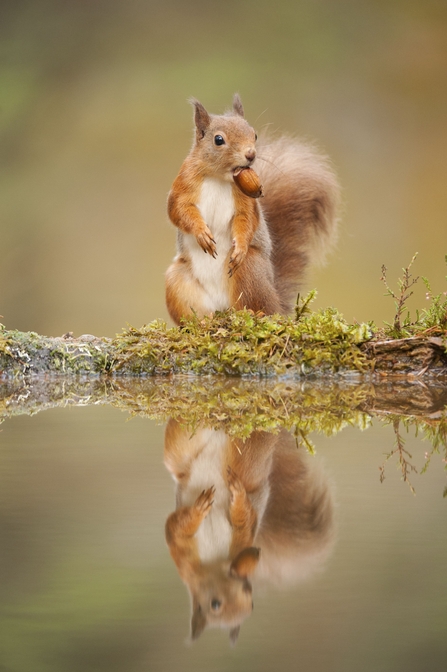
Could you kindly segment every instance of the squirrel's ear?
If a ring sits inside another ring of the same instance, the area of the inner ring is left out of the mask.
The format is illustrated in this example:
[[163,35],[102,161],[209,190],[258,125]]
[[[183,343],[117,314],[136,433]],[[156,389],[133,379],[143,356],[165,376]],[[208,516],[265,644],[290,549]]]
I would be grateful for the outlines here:
[[260,548],[249,547],[242,550],[231,563],[230,570],[230,575],[237,576],[240,578],[246,578],[255,571],[260,555]]
[[192,641],[197,640],[203,632],[206,626],[206,618],[202,611],[200,605],[194,599],[193,604],[193,611],[191,621],[191,637]]
[[208,127],[210,123],[210,117],[208,113],[201,103],[197,99],[191,98],[190,103],[195,107],[194,116],[194,120],[195,122],[197,139],[203,138]]
[[234,113],[240,116],[244,117],[244,111],[242,103],[239,94],[235,93],[233,99],[233,109]]
[[236,626],[230,630],[229,637],[231,646],[235,646],[236,643],[239,635],[240,630],[240,626]]

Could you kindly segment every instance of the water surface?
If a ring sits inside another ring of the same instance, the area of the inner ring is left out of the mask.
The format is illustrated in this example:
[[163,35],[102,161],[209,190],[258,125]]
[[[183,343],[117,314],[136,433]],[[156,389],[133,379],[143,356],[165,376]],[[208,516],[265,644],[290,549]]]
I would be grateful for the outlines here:
[[[402,449],[408,450],[408,482],[403,481],[403,464],[398,451],[385,463],[385,456],[396,448],[396,427],[373,416],[365,431],[349,425],[331,437],[314,431],[308,436],[315,450],[313,455],[300,435],[271,434],[256,430],[244,444],[241,439],[225,439],[229,429],[207,429],[207,445],[218,436],[237,455],[249,446],[264,459],[261,477],[265,508],[259,515],[268,531],[256,539],[265,560],[250,577],[254,610],[242,622],[236,646],[230,646],[228,628],[207,628],[194,643],[190,642],[191,599],[165,542],[165,521],[176,509],[175,484],[164,462],[173,446],[179,446],[179,437],[165,441],[165,425],[145,417],[131,417],[115,407],[98,406],[53,408],[31,416],[8,417],[0,428],[0,516],[1,548],[0,669],[9,672],[103,671],[234,670],[320,670],[351,671],[445,670],[447,621],[445,447],[433,455],[425,473],[421,473],[433,446],[401,425]],[[291,479],[296,465],[301,465],[293,497],[304,501],[306,489],[320,492],[313,519],[293,518],[287,506],[275,529],[265,516],[273,497],[281,496],[272,461],[288,454]],[[202,437],[200,426],[182,435],[188,449]]]

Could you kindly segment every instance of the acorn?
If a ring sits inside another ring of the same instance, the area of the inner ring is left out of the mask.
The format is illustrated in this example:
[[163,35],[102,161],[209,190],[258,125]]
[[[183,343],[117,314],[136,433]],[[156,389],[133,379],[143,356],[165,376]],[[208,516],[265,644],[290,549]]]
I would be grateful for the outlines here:
[[245,167],[236,169],[233,174],[233,178],[236,184],[244,194],[252,198],[257,198],[263,196],[263,189],[258,176],[256,172],[249,167]]

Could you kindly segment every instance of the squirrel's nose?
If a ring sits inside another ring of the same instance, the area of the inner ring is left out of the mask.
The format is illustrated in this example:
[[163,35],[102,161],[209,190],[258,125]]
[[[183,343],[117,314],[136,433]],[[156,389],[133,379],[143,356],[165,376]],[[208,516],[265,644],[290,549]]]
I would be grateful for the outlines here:
[[255,159],[256,155],[256,151],[254,148],[250,148],[245,151],[245,156],[248,161],[252,161]]

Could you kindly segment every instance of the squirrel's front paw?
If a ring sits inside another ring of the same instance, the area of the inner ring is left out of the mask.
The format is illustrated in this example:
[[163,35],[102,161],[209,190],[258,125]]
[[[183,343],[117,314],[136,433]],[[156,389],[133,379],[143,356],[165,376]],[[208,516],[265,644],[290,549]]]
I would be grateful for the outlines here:
[[217,251],[216,242],[213,237],[211,232],[207,226],[206,228],[197,235],[196,239],[198,243],[205,253],[209,253],[213,258],[217,258]]
[[245,490],[244,486],[242,482],[238,476],[230,466],[227,466],[227,481],[230,492],[231,499],[232,503],[238,495],[245,495]]
[[239,477],[229,465],[227,468],[227,481],[230,494],[229,518],[234,530],[238,531],[238,534],[242,534],[242,538],[239,538],[239,542],[243,541],[244,545],[251,546],[256,525],[256,513],[250,501],[244,485]]
[[228,274],[230,278],[239,267],[243,261],[247,253],[247,248],[242,247],[238,244],[236,240],[233,240],[233,251],[230,258],[229,263],[229,269]]
[[202,491],[195,501],[194,506],[205,518],[208,514],[214,501],[215,486],[214,485],[206,490]]

